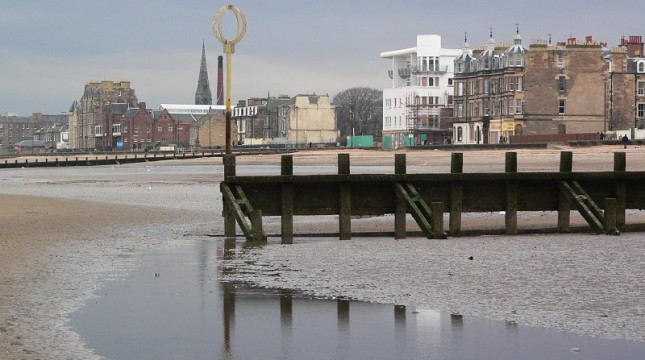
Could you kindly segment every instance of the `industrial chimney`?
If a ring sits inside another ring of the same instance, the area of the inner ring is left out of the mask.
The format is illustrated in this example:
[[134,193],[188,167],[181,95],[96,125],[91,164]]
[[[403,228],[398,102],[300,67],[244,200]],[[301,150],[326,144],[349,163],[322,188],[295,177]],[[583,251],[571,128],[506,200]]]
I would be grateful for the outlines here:
[[218,56],[218,76],[217,80],[216,101],[216,105],[223,105],[224,103],[223,82],[223,56],[219,55],[221,56]]

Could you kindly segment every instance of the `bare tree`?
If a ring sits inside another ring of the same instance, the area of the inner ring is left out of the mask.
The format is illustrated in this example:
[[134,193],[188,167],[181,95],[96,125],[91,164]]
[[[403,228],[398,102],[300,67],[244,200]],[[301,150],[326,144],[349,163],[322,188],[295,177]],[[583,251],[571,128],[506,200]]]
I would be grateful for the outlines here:
[[355,87],[343,91],[337,94],[333,99],[333,103],[336,107],[337,114],[338,126],[342,136],[355,135],[373,135],[376,141],[382,137],[382,91],[376,89],[365,87]]

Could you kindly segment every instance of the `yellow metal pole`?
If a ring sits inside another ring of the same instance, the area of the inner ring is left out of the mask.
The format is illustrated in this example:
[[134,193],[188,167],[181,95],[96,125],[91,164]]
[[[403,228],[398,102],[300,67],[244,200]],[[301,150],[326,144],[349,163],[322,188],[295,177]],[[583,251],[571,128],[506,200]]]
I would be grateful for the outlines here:
[[226,83],[225,87],[226,99],[226,111],[225,115],[226,119],[226,139],[225,154],[231,154],[232,150],[232,137],[231,110],[231,61],[232,57],[231,44],[225,44],[226,58]]
[[[235,44],[243,38],[246,30],[246,19],[244,14],[240,9],[233,5],[227,5],[222,7],[218,10],[213,18],[212,25],[213,32],[216,37],[223,45],[226,56],[226,83],[225,87],[226,97],[226,119],[225,154],[231,154],[232,141],[231,106],[231,63],[232,55],[235,51]],[[223,15],[228,10],[232,11],[236,17],[237,27],[236,33],[233,39],[229,40],[224,37],[222,27]]]

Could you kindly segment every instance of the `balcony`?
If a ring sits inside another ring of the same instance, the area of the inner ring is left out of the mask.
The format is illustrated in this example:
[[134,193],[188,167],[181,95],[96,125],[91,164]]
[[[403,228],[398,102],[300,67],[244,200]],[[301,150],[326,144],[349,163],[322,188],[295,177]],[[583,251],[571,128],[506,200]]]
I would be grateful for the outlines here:
[[448,65],[441,67],[438,68],[440,69],[423,69],[416,66],[414,66],[410,67],[410,69],[411,73],[416,75],[421,74],[444,74],[448,72]]
[[408,68],[400,68],[402,69],[398,69],[398,73],[399,77],[404,78],[409,78],[411,74],[410,69]]

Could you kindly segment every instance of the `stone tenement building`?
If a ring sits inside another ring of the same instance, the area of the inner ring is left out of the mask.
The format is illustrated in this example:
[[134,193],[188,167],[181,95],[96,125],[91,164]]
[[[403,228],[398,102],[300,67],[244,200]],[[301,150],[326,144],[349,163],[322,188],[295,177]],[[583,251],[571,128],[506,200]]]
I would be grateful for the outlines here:
[[328,95],[301,95],[290,98],[286,95],[275,98],[254,98],[247,101],[241,101],[233,111],[232,117],[239,130],[238,143],[246,145],[290,145],[296,147],[335,145],[340,135],[337,125],[335,108],[331,103]]
[[459,144],[481,144],[505,141],[515,135],[593,134],[600,132],[632,129],[632,139],[636,129],[645,127],[645,63],[642,36],[632,36],[622,40],[618,47],[610,49],[606,44],[595,42],[590,35],[582,41],[572,38],[554,45],[550,42],[536,41],[524,48],[518,28],[513,44],[497,44],[493,38],[491,29],[490,39],[485,47],[474,51],[465,43],[461,55],[455,59],[453,141]]
[[69,116],[70,148],[85,150],[101,149],[105,147],[103,138],[110,135],[105,125],[106,114],[110,111],[110,104],[115,103],[125,104],[129,107],[134,107],[138,102],[134,89],[131,88],[129,81],[122,81],[118,82],[108,81],[103,81],[99,82],[91,82],[85,85],[85,89],[82,97],[79,102],[74,102],[71,107]]
[[466,43],[460,57],[455,60],[455,86],[453,135],[455,143],[497,143],[515,135],[581,133],[595,133],[605,130],[605,82],[608,65],[602,45],[587,37],[582,44],[573,38],[564,43],[554,45],[538,42],[531,44],[528,49],[522,45],[522,40],[518,28],[513,44],[497,45],[491,33],[485,49],[471,52]]
[[279,126],[281,117],[285,116],[280,112],[280,108],[284,114],[284,106],[288,105],[291,99],[286,95],[282,95],[278,97],[254,98],[239,101],[232,113],[232,119],[237,124],[238,132],[237,143],[247,145],[264,145],[270,139],[285,138],[286,130]]
[[627,39],[622,39],[619,47],[612,49],[608,57],[610,67],[607,82],[607,131],[634,128],[644,129],[645,125],[645,62],[642,36],[631,36]]
[[[68,120],[66,114],[51,115],[39,113],[34,113],[30,116],[19,116],[15,114],[8,113],[0,116],[0,154],[13,154],[16,144],[24,140],[38,140],[38,133],[53,126],[59,126],[66,125]],[[53,146],[47,146],[48,150]]]
[[[190,145],[200,148],[226,148],[226,118],[222,112],[218,111],[204,115],[193,124],[190,129]],[[238,139],[237,126],[233,123],[231,127],[231,139]]]

